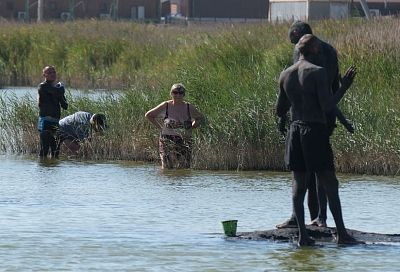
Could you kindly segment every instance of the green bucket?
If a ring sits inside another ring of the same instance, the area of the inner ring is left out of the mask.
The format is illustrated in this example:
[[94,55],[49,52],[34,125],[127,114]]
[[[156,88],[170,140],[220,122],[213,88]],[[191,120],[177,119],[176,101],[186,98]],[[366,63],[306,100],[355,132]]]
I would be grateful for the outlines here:
[[224,230],[224,234],[229,237],[235,237],[236,235],[237,228],[237,224],[238,220],[228,220],[226,221],[222,221],[223,228]]

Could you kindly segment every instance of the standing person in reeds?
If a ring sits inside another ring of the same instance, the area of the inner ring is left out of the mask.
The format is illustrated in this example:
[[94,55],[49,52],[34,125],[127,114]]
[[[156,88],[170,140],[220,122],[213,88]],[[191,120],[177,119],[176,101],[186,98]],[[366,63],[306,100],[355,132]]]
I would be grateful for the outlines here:
[[[337,52],[335,48],[326,42],[318,39],[320,46],[319,52],[313,56],[308,58],[310,62],[326,69],[328,84],[331,92],[336,93],[340,86],[341,77],[339,71],[339,66]],[[326,227],[327,213],[327,201],[324,189],[317,181],[314,173],[308,173],[308,206],[310,214],[311,224],[322,227]],[[350,133],[354,133],[354,128],[352,124],[343,114],[336,105],[332,110],[326,113],[327,123],[329,135],[332,135],[336,125],[336,117],[340,122]],[[291,43],[296,44],[304,34],[313,34],[310,24],[300,21],[296,21],[290,26],[288,35]],[[297,227],[296,219],[293,212],[290,218],[284,222],[275,226],[278,228]],[[282,134],[286,134],[286,116],[279,119],[279,128]],[[293,53],[293,63],[296,63],[300,59],[300,51],[295,46]]]
[[350,67],[341,81],[341,85],[335,94],[332,94],[328,84],[326,69],[311,63],[311,61],[321,49],[319,39],[308,33],[302,37],[296,45],[300,53],[300,60],[282,72],[279,79],[279,94],[276,106],[276,115],[281,118],[290,110],[291,123],[286,141],[285,162],[293,174],[293,193],[292,198],[294,212],[299,230],[298,246],[305,246],[314,244],[313,240],[309,237],[305,227],[303,203],[307,188],[308,173],[315,173],[319,182],[324,188],[336,226],[337,233],[336,240],[337,244],[353,244],[360,243],[347,233],[343,220],[338,188],[338,182],[335,172],[333,152],[329,140],[330,136],[326,113],[332,110],[340,100],[351,85],[356,74],[355,67]]
[[69,107],[65,97],[65,88],[61,82],[56,83],[57,76],[55,66],[46,66],[43,70],[44,81],[38,86],[38,99],[39,113],[38,128],[40,135],[40,147],[39,158],[46,158],[50,149],[51,153],[51,158],[58,158],[58,153],[57,149],[56,136],[59,124],[59,120],[61,115],[61,107],[66,110]]
[[203,116],[195,107],[184,100],[186,89],[182,84],[178,83],[173,85],[170,90],[171,100],[165,101],[160,104],[156,107],[148,111],[145,116],[148,120],[161,130],[159,140],[159,152],[161,159],[162,169],[167,168],[190,168],[191,161],[192,139],[192,129],[197,128],[202,122]]

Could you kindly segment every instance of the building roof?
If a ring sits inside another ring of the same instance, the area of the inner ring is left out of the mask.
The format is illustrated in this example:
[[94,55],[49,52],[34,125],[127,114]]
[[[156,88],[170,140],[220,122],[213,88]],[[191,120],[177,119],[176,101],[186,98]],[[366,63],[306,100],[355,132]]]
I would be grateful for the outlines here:
[[[329,0],[269,0],[270,3],[275,2],[350,2],[350,0],[333,0],[335,1]],[[367,0],[367,4],[370,3],[388,3],[386,4],[393,3],[400,3],[400,0]],[[361,2],[358,0],[353,0],[353,2]]]

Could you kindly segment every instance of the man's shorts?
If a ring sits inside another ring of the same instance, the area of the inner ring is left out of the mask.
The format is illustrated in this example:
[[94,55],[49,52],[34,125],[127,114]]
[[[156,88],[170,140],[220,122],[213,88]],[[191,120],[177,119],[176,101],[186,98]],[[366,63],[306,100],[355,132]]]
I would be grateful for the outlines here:
[[335,171],[333,154],[329,139],[329,133],[326,125],[318,123],[308,123],[296,121],[291,123],[287,139],[286,139],[285,162],[289,169],[293,171],[305,172],[306,171],[312,172],[327,171]]
[[58,119],[45,116],[47,117],[40,117],[39,116],[37,125],[38,131],[50,131],[54,132],[54,131],[58,130],[59,124]]

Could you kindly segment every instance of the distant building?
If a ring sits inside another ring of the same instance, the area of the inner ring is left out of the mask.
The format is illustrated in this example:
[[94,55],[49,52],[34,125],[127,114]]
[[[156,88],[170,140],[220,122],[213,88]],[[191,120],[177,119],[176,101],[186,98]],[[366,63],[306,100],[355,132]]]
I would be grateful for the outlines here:
[[[269,0],[269,15],[268,17],[270,21],[299,20],[339,19],[341,19],[356,15],[360,16],[364,16],[364,12],[359,1],[360,0],[337,0],[333,1],[329,0]],[[368,6],[372,15],[378,16],[381,15],[394,15],[399,13],[400,9],[400,0],[367,0]]]
[[[160,20],[160,0],[44,0],[44,20],[65,20],[94,18],[103,19],[144,20]],[[0,17],[11,20],[34,21],[37,19],[37,0],[0,0]]]
[[[370,10],[371,15],[374,16],[398,15],[399,15],[400,11],[400,0],[367,0],[367,3]],[[358,12],[362,17],[364,14],[361,5],[359,1],[360,0],[354,0],[352,5],[353,13]]]
[[349,16],[349,2],[346,0],[340,0],[333,2],[329,0],[269,0],[269,20],[272,21],[304,20],[313,20],[329,18],[337,19],[346,18]]
[[208,19],[229,18],[233,19],[237,18],[244,19],[268,19],[268,0],[169,0],[167,1],[163,1],[162,15],[164,16],[168,15],[168,10],[172,14],[175,9],[179,15],[187,18]]
[[174,16],[178,15],[186,17],[186,9],[187,11],[186,4],[187,0],[168,0],[162,2],[161,15],[163,17]]

